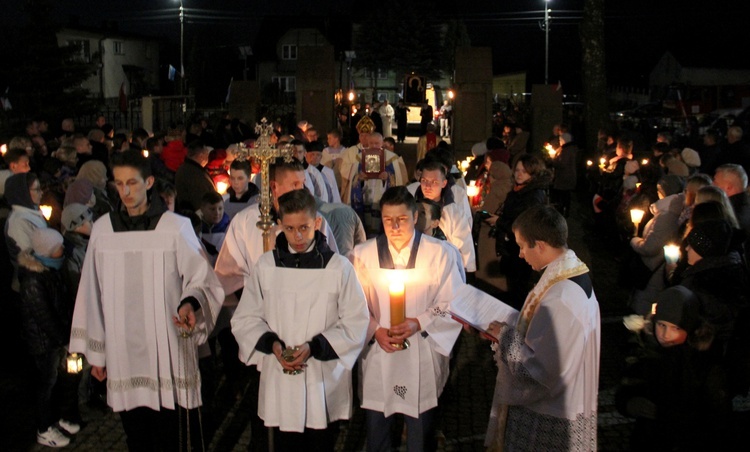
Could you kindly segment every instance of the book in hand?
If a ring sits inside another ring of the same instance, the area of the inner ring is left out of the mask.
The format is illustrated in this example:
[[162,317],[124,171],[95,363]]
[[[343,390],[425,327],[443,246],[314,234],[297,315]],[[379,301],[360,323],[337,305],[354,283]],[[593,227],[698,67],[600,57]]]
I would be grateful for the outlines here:
[[487,331],[490,323],[494,321],[503,322],[514,325],[518,315],[518,311],[503,302],[472,286],[465,284],[457,291],[457,296],[451,303],[449,312],[454,319],[460,323],[467,325],[477,330],[488,339],[497,342],[498,338]]

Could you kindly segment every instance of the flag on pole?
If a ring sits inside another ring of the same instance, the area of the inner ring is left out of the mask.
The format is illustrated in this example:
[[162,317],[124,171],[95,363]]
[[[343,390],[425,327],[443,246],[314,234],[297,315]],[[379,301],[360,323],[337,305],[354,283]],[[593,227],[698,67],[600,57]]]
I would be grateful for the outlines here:
[[119,108],[121,112],[126,113],[128,109],[128,105],[126,89],[126,83],[127,82],[123,81],[120,88],[119,93]]
[[225,101],[226,104],[228,104],[230,100],[231,90],[231,86],[233,81],[233,77],[231,77],[230,82],[228,87],[226,96]]
[[5,91],[2,97],[0,97],[0,104],[1,104],[4,111],[8,111],[12,110],[12,106],[10,102],[8,97],[9,93],[9,86],[7,86]]
[[168,73],[168,78],[170,81],[174,81],[175,80],[176,72],[176,68],[170,64],[169,66]]

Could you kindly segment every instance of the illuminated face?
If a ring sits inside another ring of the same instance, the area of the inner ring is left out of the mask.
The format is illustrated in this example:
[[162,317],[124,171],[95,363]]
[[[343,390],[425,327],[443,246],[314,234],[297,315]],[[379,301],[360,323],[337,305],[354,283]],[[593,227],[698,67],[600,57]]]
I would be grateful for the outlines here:
[[154,182],[153,176],[149,176],[144,180],[137,168],[128,166],[117,166],[112,170],[116,187],[121,200],[125,206],[130,216],[140,215],[146,212],[148,207],[147,192],[152,186]]
[[420,182],[421,189],[425,197],[434,201],[440,201],[442,189],[447,185],[447,181],[439,170],[424,170],[421,175]]
[[296,145],[293,152],[294,158],[301,162],[304,162],[305,160],[306,151],[304,146],[302,145]]
[[684,343],[687,338],[687,331],[670,322],[660,320],[656,322],[655,334],[659,343],[664,347],[670,347]]
[[313,129],[308,129],[305,133],[306,139],[310,142],[317,141],[319,137],[317,131]]
[[43,193],[39,180],[36,180],[32,185],[29,190],[30,190],[30,194],[33,204],[40,205]]
[[270,186],[274,200],[274,204],[278,207],[277,201],[279,197],[291,191],[305,188],[305,175],[304,171],[296,171],[282,170],[281,172],[277,171],[276,180],[270,182]]
[[522,162],[518,161],[514,169],[514,177],[515,183],[519,185],[523,185],[527,183],[531,180],[531,176],[526,170]]
[[395,150],[395,147],[393,143],[389,141],[384,141],[383,144],[384,148],[392,152]]
[[383,205],[381,215],[385,233],[390,244],[400,250],[410,241],[413,235],[418,216],[417,212],[413,212],[403,203],[398,205]]
[[519,257],[523,259],[536,271],[540,271],[546,264],[541,255],[541,248],[536,243],[532,244],[529,244],[524,237],[514,230],[516,241],[520,249],[519,253]]
[[328,134],[327,137],[328,146],[335,148],[338,148],[340,145],[340,139],[336,136],[332,134]]
[[30,165],[28,156],[21,156],[17,161],[10,164],[9,167],[10,170],[13,174],[26,173],[30,171]]
[[201,212],[205,223],[214,225],[220,223],[223,217],[224,213],[224,205],[223,201],[213,204],[203,204],[201,207]]
[[307,152],[305,156],[306,159],[309,165],[311,165],[315,167],[319,166],[322,159],[322,152],[317,151],[313,151],[311,152]]
[[249,183],[249,177],[245,171],[238,169],[234,169],[230,171],[230,184],[236,196],[240,196],[244,194],[248,189]]
[[418,218],[416,226],[416,229],[423,233],[431,235],[433,231],[433,229],[439,225],[439,220],[434,220],[431,215],[431,207],[423,203],[418,203],[417,206]]
[[307,211],[300,211],[302,212],[288,213],[281,218],[281,224],[282,230],[289,244],[293,250],[299,253],[307,250],[313,242],[315,235],[315,231],[319,229],[323,219],[311,217]]
[[380,149],[383,148],[383,136],[373,135],[368,138],[367,145],[368,148]]

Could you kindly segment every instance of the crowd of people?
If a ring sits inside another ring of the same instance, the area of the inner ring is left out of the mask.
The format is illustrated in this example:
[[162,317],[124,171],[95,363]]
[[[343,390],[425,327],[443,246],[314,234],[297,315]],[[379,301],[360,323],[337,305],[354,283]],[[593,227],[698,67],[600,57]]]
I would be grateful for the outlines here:
[[669,448],[680,450],[729,447],[732,442],[730,418],[734,396],[746,397],[750,388],[750,282],[748,275],[748,259],[750,224],[750,199],[747,174],[750,169],[750,149],[742,138],[743,129],[736,125],[729,128],[723,140],[717,131],[709,130],[699,143],[675,142],[668,132],[659,133],[647,153],[637,157],[631,135],[600,132],[599,160],[589,160],[587,177],[598,231],[614,248],[621,267],[620,283],[630,289],[629,308],[635,313],[627,321],[640,337],[618,393],[619,412],[637,419],[633,440],[634,448]]
[[[404,415],[409,450],[434,450],[441,392],[453,367],[451,358],[462,324],[450,316],[451,303],[474,286],[509,305],[505,315],[466,325],[491,339],[499,371],[486,443],[492,450],[509,447],[595,450],[599,354],[599,310],[587,268],[566,245],[572,193],[584,175],[590,184],[593,211],[601,233],[622,245],[633,310],[654,325],[653,351],[681,360],[696,368],[680,392],[622,391],[629,399],[645,399],[657,406],[643,425],[668,425],[670,436],[682,427],[658,408],[698,389],[727,416],[727,401],[749,388],[747,240],[750,223],[746,168],[732,161],[744,148],[730,144],[718,155],[656,143],[647,161],[634,159],[632,139],[602,135],[601,163],[582,171],[581,153],[566,125],[556,125],[543,153],[527,151],[528,132],[508,122],[502,133],[472,147],[474,157],[465,174],[456,167],[447,124],[426,124],[417,149],[418,161],[411,175],[390,133],[380,133],[371,113],[356,118],[356,137],[339,126],[322,135],[306,120],[290,130],[275,122],[268,136],[260,137],[240,121],[225,119],[213,130],[202,117],[153,135],[145,130],[116,131],[102,119],[82,133],[67,119],[55,135],[44,120],[27,121],[24,132],[7,143],[0,178],[5,238],[3,284],[13,296],[8,308],[34,362],[38,443],[63,448],[82,427],[78,397],[103,397],[120,416],[130,450],[209,444],[213,430],[210,408],[218,367],[231,387],[250,371],[250,393],[255,399],[251,421],[254,448],[267,449],[270,436],[278,450],[333,450],[341,423],[350,418],[355,401],[366,411],[367,450],[390,450],[395,416]],[[263,241],[259,162],[244,150],[267,144],[288,149],[292,159],[277,159],[270,167],[270,248]],[[75,379],[61,379],[57,372],[70,352],[85,356],[85,371]],[[385,104],[377,107],[383,127],[401,109]],[[678,260],[665,260],[663,246],[673,242],[683,250]],[[682,342],[665,339],[664,327],[683,329]],[[634,230],[629,211],[643,209],[642,230]],[[643,360],[647,375],[666,362]],[[704,410],[692,406],[693,421],[703,419]],[[648,383],[651,390],[669,382],[662,378]]]

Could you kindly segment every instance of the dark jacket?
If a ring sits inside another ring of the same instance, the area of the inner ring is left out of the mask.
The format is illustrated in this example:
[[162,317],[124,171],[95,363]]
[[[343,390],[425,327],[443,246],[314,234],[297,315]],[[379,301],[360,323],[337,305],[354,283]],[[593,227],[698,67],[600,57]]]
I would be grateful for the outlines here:
[[513,223],[519,215],[529,208],[541,204],[545,204],[547,200],[546,190],[549,186],[551,179],[551,173],[545,170],[538,174],[528,183],[518,190],[511,190],[508,194],[502,208],[502,212],[496,222],[497,230],[496,250],[500,256],[511,257],[511,261],[515,261],[518,257],[519,251],[512,228]]
[[32,256],[27,250],[19,255],[20,306],[22,315],[22,337],[27,346],[29,353],[35,355],[44,353],[54,348],[67,344],[69,339],[73,304],[68,298],[68,292],[61,273],[57,270],[48,268]]
[[185,209],[195,211],[200,209],[202,198],[206,193],[215,191],[215,186],[208,172],[198,163],[191,159],[186,158],[184,162],[178,169],[175,177],[176,201],[176,210],[179,211]]
[[558,155],[552,161],[552,166],[554,169],[554,179],[552,187],[557,190],[571,190],[575,189],[577,181],[576,161],[578,149],[575,143],[567,143],[561,147]]

